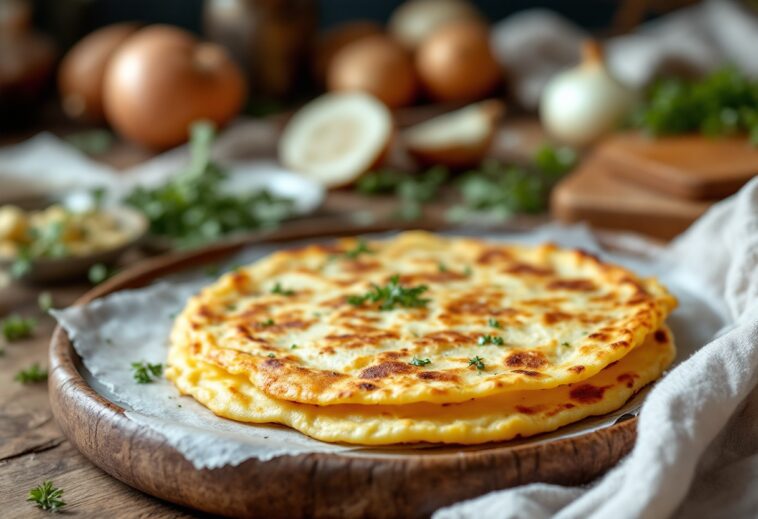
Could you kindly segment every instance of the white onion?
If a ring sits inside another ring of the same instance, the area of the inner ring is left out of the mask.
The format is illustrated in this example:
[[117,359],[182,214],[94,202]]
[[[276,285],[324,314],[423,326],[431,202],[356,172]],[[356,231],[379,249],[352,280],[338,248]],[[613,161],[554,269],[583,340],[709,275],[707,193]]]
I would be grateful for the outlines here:
[[584,146],[592,143],[616,129],[633,104],[634,98],[633,92],[614,79],[605,66],[600,48],[596,42],[592,41],[585,44],[583,61],[580,65],[559,74],[549,81],[543,93],[540,104],[540,114],[543,125],[551,136],[564,143],[575,146]]

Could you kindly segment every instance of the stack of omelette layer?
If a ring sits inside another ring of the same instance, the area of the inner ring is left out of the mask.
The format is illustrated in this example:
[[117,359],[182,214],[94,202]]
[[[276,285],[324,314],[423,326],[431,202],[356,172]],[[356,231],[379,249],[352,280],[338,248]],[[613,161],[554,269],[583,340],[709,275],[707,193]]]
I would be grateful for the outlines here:
[[641,279],[625,269],[605,263],[582,251],[561,249],[554,245],[522,246],[409,231],[386,240],[366,242],[352,238],[328,245],[313,245],[277,253],[226,274],[192,298],[176,320],[172,332],[167,375],[183,394],[190,395],[218,415],[242,422],[283,424],[322,441],[369,445],[417,442],[473,444],[533,435],[618,409],[638,390],[660,377],[675,355],[673,338],[664,321],[677,302],[655,279]]

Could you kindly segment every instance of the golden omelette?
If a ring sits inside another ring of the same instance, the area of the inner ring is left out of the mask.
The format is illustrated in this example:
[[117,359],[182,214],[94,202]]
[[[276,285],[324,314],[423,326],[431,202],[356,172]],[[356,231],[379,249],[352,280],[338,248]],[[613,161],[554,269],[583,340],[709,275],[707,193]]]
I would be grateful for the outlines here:
[[508,392],[455,404],[418,403],[403,405],[369,405],[341,404],[329,406],[316,406],[274,399],[252,385],[247,377],[230,374],[215,366],[196,359],[190,353],[190,343],[177,336],[170,354],[167,375],[183,393],[190,395],[217,415],[242,422],[285,424],[311,437],[324,441],[372,445],[419,442],[470,444],[508,440],[518,436],[524,437],[554,430],[561,426],[578,421],[588,416],[604,414],[619,408],[637,391],[660,376],[673,359],[675,351],[671,333],[665,328],[650,335],[645,342],[619,361],[608,366],[599,373],[583,381],[550,389]]
[[554,245],[528,246],[496,243],[461,237],[442,237],[422,232],[407,232],[385,240],[367,242],[347,238],[333,245],[311,245],[300,249],[282,251],[227,274],[192,298],[174,324],[172,350],[186,348],[191,361],[217,367],[231,376],[248,378],[251,388],[273,399],[326,406],[337,404],[401,405],[419,402],[452,403],[514,391],[547,389],[588,379],[629,354],[660,327],[677,302],[655,279],[641,279],[623,268],[607,264],[582,251],[561,249]]

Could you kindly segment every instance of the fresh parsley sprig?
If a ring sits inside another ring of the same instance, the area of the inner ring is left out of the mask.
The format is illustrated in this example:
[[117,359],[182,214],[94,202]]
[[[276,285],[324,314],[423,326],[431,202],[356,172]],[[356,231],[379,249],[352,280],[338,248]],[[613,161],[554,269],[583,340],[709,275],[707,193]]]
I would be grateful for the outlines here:
[[36,320],[32,318],[25,318],[17,314],[12,314],[0,322],[0,326],[3,336],[7,342],[12,342],[17,341],[31,337],[33,335],[36,325]]
[[500,346],[504,345],[504,339],[499,336],[487,335],[483,335],[478,338],[477,342],[478,346],[491,344],[495,345]]
[[695,81],[673,78],[661,79],[650,88],[645,102],[632,118],[632,125],[654,136],[697,132],[711,136],[729,135],[747,132],[753,144],[758,144],[758,81],[748,77],[735,68],[731,67],[717,71],[702,79]]
[[421,295],[429,289],[426,285],[420,285],[416,287],[402,287],[399,281],[399,275],[393,275],[390,279],[389,283],[383,287],[373,284],[369,292],[363,295],[353,295],[348,297],[348,303],[352,305],[359,306],[367,302],[380,303],[379,308],[384,311],[389,310],[393,310],[397,306],[405,308],[413,308],[426,307],[430,299],[421,297]]
[[40,367],[39,363],[36,362],[29,367],[20,371],[15,376],[13,379],[23,384],[37,383],[46,381],[48,377],[48,372]]
[[353,248],[348,250],[344,252],[345,257],[355,260],[364,254],[371,254],[374,252],[369,248],[367,243],[364,239],[360,238],[357,243]]
[[150,230],[152,234],[170,238],[181,248],[195,247],[233,233],[272,227],[293,214],[293,200],[277,196],[265,190],[244,194],[231,193],[224,189],[222,184],[226,174],[219,165],[211,160],[210,151],[214,136],[214,128],[208,123],[196,123],[192,128],[190,141],[191,159],[188,168],[175,176],[167,183],[156,188],[138,187],[126,197],[125,202],[144,213],[150,223]]
[[152,364],[143,361],[131,363],[131,367],[133,371],[133,377],[136,382],[140,384],[145,384],[153,382],[157,378],[161,376],[163,372],[163,367],[162,363]]
[[295,290],[285,289],[283,288],[280,282],[277,282],[274,286],[271,291],[272,294],[276,294],[286,296],[290,296],[295,294]]
[[419,367],[423,367],[428,365],[432,362],[429,358],[421,359],[414,356],[411,360],[410,363],[411,365]]
[[54,486],[52,481],[45,481],[38,486],[31,489],[26,500],[33,503],[40,509],[52,512],[56,512],[67,504],[62,500],[63,490]]
[[468,362],[469,367],[473,367],[477,369],[477,371],[481,371],[485,369],[485,366],[484,359],[478,356],[476,356],[470,359],[469,360],[469,364]]

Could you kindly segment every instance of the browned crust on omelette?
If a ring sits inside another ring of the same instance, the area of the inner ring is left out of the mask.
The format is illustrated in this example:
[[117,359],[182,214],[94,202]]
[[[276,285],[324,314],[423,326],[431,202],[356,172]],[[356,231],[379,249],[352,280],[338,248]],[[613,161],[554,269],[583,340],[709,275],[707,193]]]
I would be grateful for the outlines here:
[[[549,388],[588,378],[622,357],[658,328],[677,301],[654,279],[641,279],[625,269],[608,264],[582,251],[561,249],[551,244],[532,247],[461,238],[444,238],[416,231],[369,244],[370,253],[353,259],[344,254],[356,247],[357,240],[342,240],[334,247],[312,246],[278,253],[224,276],[192,299],[175,323],[175,333],[187,334],[199,346],[198,358],[234,374],[247,375],[254,386],[275,398],[320,405],[347,403],[379,404],[423,402],[458,402],[511,390]],[[426,285],[427,306],[381,311],[376,303],[349,304],[348,297],[365,293],[372,283],[384,286],[396,273],[404,287]],[[499,343],[478,344],[480,336],[497,336]],[[271,293],[275,282],[293,293]],[[476,369],[470,359],[483,358],[483,369]],[[430,360],[429,365],[412,365],[413,358]]]

